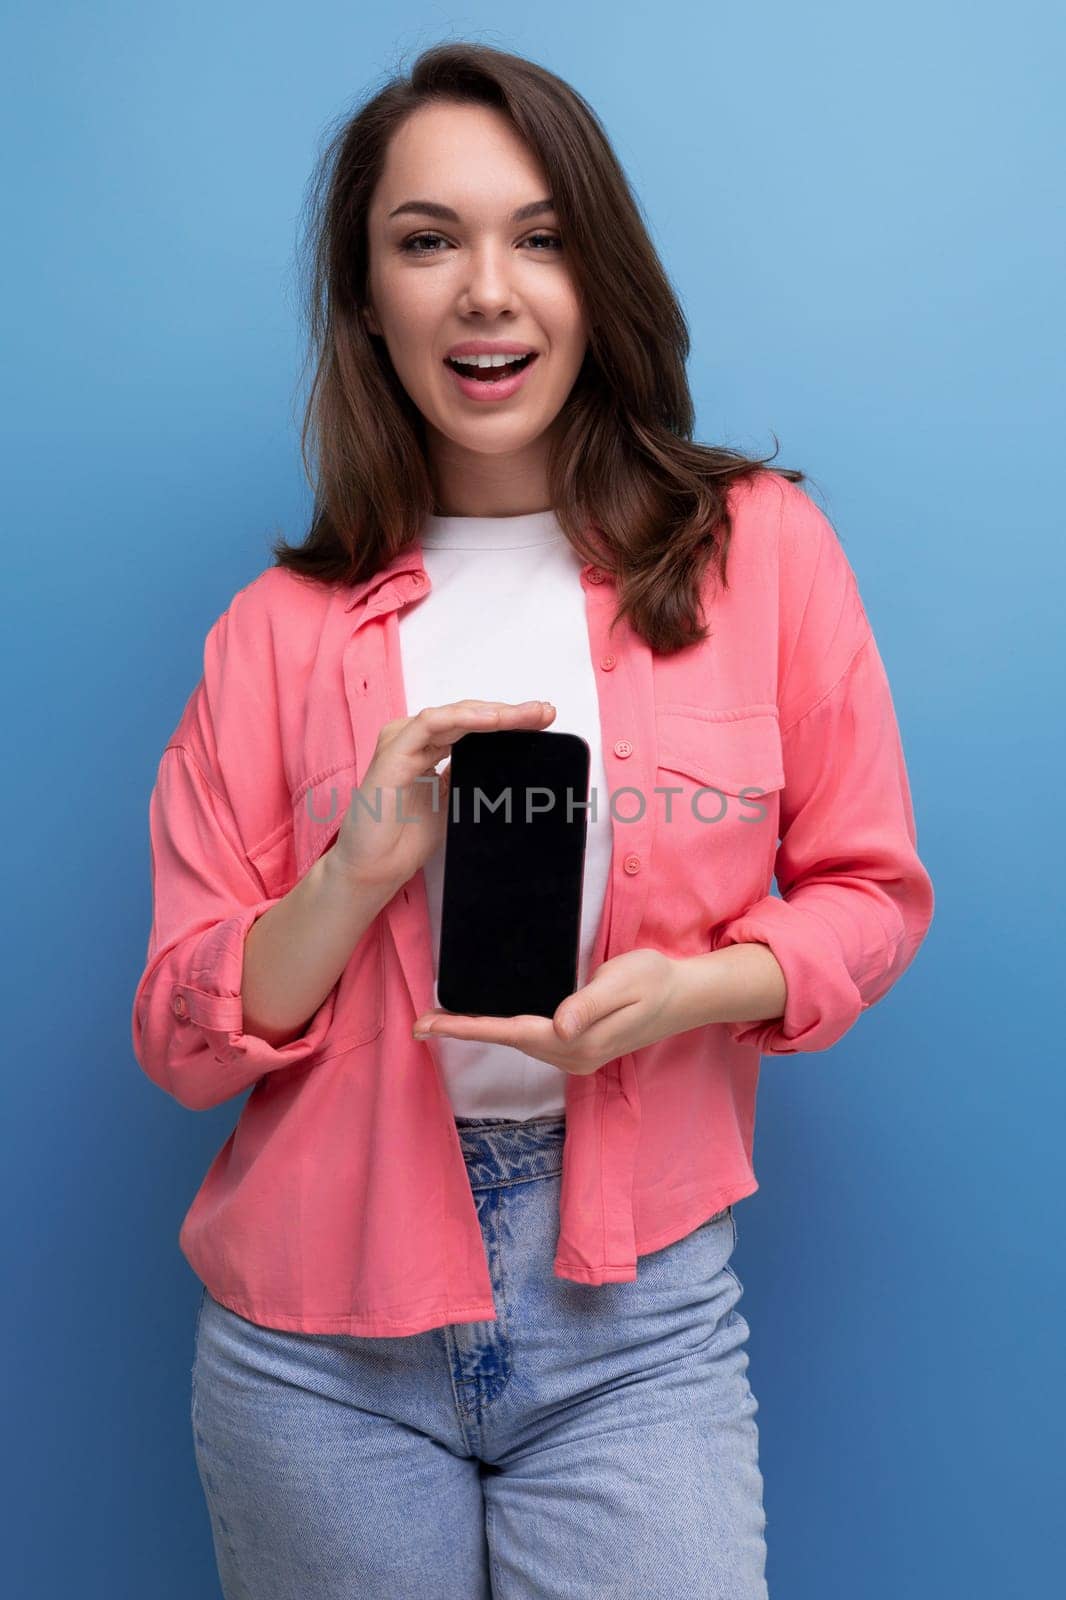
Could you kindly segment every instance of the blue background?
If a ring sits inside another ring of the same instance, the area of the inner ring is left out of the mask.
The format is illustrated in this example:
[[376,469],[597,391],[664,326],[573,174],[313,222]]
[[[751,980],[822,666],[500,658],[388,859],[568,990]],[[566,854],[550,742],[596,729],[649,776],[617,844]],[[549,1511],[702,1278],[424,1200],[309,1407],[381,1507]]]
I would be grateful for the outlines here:
[[915,966],[831,1052],[764,1061],[756,1145],[759,1193],[736,1209],[768,1522],[770,1594],[777,1600],[1043,1596],[1061,1584],[1063,1223],[1060,819],[1062,802],[1063,417],[1061,10],[1049,4],[735,7],[586,4],[402,5],[185,3],[102,3],[7,7],[3,28],[5,198],[3,418],[9,776],[6,1056],[8,1223],[8,1589],[19,1596],[210,1596],[219,1593],[187,1415],[197,1283],[176,1247],[179,1222],[243,1100],[191,1116],[143,1077],[132,1054],[128,1019],[151,919],[146,805],[159,754],[199,674],[203,636],[235,592],[268,564],[272,535],[301,536],[311,504],[297,453],[301,340],[293,248],[305,184],[326,125],[429,43],[466,36],[534,57],[575,84],[604,118],[690,320],[699,438],[735,445],[806,469],[852,560],[893,686],[937,916]]

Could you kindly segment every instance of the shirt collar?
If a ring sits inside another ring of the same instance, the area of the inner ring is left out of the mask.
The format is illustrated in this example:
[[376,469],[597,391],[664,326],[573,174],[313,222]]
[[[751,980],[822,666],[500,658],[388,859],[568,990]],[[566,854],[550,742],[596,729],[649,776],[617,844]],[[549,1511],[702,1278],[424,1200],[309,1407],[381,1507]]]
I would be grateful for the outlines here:
[[[384,584],[397,577],[406,576],[407,581],[403,588],[416,588],[429,585],[424,565],[421,539],[416,539],[369,578],[351,586],[343,608],[349,613],[357,604],[367,599]],[[416,574],[421,574],[413,584],[411,576]]]

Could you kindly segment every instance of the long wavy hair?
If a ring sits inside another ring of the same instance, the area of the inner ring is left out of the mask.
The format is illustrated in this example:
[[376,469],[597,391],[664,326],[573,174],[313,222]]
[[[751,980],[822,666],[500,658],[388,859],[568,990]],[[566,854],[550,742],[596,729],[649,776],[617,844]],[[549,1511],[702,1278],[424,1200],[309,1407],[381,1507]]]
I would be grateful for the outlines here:
[[[589,331],[585,360],[552,431],[548,470],[550,504],[574,550],[612,573],[619,596],[612,627],[623,614],[655,651],[670,654],[707,637],[700,602],[704,570],[710,562],[724,587],[731,526],[727,497],[730,484],[765,470],[770,460],[692,441],[694,411],[685,369],[690,343],[686,320],[650,238],[624,172],[594,111],[574,88],[535,62],[476,43],[448,41],[423,51],[407,75],[397,75],[330,134],[309,185],[302,246],[309,342],[301,380],[315,363],[301,431],[301,455],[315,498],[311,528],[301,544],[273,543],[274,562],[307,579],[349,585],[370,577],[415,539],[436,503],[425,448],[424,420],[397,378],[383,340],[366,329],[362,315],[369,267],[367,214],[394,132],[418,108],[441,101],[490,105],[505,114],[543,166]],[[794,483],[806,476],[796,469],[770,468]]]

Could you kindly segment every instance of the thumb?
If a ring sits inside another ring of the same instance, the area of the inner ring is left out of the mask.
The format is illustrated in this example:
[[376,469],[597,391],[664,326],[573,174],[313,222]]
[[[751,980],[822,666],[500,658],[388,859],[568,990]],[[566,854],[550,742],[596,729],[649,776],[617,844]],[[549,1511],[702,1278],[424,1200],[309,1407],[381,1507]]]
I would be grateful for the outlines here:
[[562,1039],[569,1041],[580,1036],[597,1018],[599,1013],[594,987],[590,985],[567,997],[557,1009],[553,1019],[556,1032]]

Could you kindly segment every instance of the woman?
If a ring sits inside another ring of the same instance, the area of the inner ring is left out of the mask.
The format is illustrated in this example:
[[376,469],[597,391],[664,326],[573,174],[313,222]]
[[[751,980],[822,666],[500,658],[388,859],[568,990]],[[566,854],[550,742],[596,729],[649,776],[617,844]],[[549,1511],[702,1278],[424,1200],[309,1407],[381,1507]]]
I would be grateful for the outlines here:
[[[600,125],[577,93],[535,64],[478,46],[431,49],[341,128],[324,159],[313,223],[312,328],[319,359],[308,415],[319,459],[314,527],[236,597],[207,635],[203,674],[161,759],[150,807],[155,918],[133,1013],[134,1051],[147,1074],[186,1107],[206,1108],[253,1089],[184,1220],[179,1244],[203,1283],[193,1379],[193,1436],[226,1597],[722,1596],[766,1595],[762,1479],[734,1252],[734,1204],[757,1189],[750,1156],[760,1055],[826,1049],[907,969],[933,916],[890,691],[850,565],[830,524],[787,471],[692,441],[685,324]],[[434,1004],[448,754],[466,731],[504,728],[577,731],[594,753],[578,986],[551,1017],[455,1017]]]

